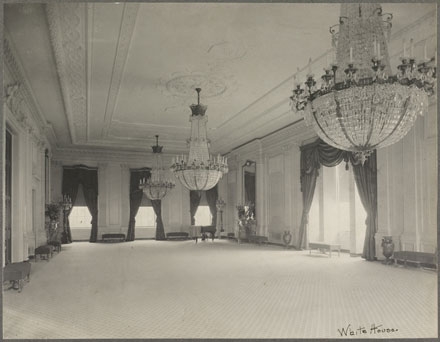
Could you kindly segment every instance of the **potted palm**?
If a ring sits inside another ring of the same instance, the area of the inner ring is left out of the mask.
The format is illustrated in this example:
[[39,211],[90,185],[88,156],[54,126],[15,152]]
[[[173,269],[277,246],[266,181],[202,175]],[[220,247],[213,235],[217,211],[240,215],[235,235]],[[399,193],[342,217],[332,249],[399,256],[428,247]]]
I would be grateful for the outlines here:
[[47,228],[47,237],[48,241],[53,241],[57,240],[57,233],[60,215],[61,207],[62,206],[58,203],[53,202],[46,205],[46,216],[49,217],[49,224]]
[[244,239],[249,239],[249,236],[256,234],[256,222],[254,212],[254,203],[248,203],[245,205],[236,205],[238,216],[238,227],[239,225],[238,238],[239,240]]

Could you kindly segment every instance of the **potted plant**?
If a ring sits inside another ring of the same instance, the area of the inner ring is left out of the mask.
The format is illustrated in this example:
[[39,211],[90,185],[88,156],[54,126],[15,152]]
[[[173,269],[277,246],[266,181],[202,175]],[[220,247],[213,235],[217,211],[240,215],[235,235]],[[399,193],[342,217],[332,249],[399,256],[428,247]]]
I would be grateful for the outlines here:
[[238,205],[236,206],[238,214],[238,222],[239,230],[238,234],[239,239],[242,238],[249,238],[250,235],[256,235],[256,221],[254,216],[255,208],[253,203],[248,203],[245,205]]
[[46,205],[46,216],[48,216],[50,221],[47,230],[47,235],[48,241],[58,240],[56,238],[58,228],[59,218],[60,218],[61,204],[54,202],[51,203]]

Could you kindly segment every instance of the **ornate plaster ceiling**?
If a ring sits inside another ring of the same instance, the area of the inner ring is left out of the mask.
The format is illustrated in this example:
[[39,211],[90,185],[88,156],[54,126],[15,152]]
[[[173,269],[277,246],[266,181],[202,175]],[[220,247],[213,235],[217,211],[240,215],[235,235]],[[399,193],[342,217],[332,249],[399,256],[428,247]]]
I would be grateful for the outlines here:
[[[144,151],[154,144],[154,135],[159,134],[166,153],[181,153],[187,150],[185,142],[189,135],[189,105],[196,101],[195,87],[202,87],[202,102],[208,106],[209,132],[213,152],[225,153],[246,142],[262,136],[298,120],[298,116],[290,112],[288,100],[293,83],[292,76],[298,68],[303,68],[311,56],[320,56],[331,47],[329,27],[338,21],[340,5],[332,4],[172,3],[61,3],[7,5],[5,9],[5,36],[22,68],[45,120],[52,125],[58,147],[92,147],[116,150]],[[383,10],[394,14],[394,30],[398,30],[435,8],[435,4],[384,4]]]

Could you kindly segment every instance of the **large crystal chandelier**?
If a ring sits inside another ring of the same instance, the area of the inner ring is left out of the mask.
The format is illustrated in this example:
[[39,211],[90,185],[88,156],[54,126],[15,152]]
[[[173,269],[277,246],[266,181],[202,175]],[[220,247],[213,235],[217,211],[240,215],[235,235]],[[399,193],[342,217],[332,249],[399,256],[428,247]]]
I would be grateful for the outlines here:
[[[292,110],[302,111],[307,125],[311,125],[322,140],[339,149],[353,151],[363,163],[372,151],[392,144],[403,138],[411,128],[418,115],[426,112],[428,105],[428,96],[433,94],[436,74],[435,59],[426,57],[426,44],[424,50],[424,59],[417,61],[414,56],[413,44],[411,40],[408,57],[407,47],[404,42],[404,53],[396,75],[392,75],[385,35],[390,36],[392,14],[383,14],[380,4],[369,3],[346,3],[341,5],[339,24],[329,28],[333,36],[332,40],[336,51],[336,62],[326,69],[319,87],[314,79],[314,75],[309,72],[304,89],[298,84],[291,97]],[[335,27],[339,26],[339,32]]]
[[156,135],[156,146],[152,146],[153,153],[155,157],[155,161],[151,171],[151,177],[147,179],[141,179],[140,182],[139,188],[143,190],[147,197],[152,200],[159,200],[163,198],[167,193],[170,190],[175,186],[174,182],[173,182],[166,177],[165,170],[162,163],[162,158],[161,154],[163,146],[158,146],[158,135]]
[[171,168],[175,175],[186,188],[190,190],[208,190],[214,187],[224,174],[228,173],[227,158],[221,156],[213,157],[209,155],[209,141],[207,137],[207,117],[205,114],[207,106],[200,104],[200,88],[196,88],[198,96],[198,103],[190,106],[192,113],[190,117],[191,127],[191,136],[188,141],[189,145],[189,156],[182,155],[174,158],[173,159]]

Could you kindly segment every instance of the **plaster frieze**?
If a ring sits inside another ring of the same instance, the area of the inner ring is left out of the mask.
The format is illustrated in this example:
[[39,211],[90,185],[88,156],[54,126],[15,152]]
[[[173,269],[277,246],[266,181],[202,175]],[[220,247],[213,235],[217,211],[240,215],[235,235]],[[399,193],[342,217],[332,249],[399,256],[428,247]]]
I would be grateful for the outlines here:
[[21,90],[23,89],[20,83],[15,83],[13,84],[9,84],[5,86],[5,102],[8,107],[13,115],[16,121],[36,145],[40,146],[40,145],[45,143],[37,126],[34,125],[32,120],[29,117],[26,111],[25,103],[23,93]]
[[45,121],[38,106],[30,86],[27,81],[25,72],[18,59],[14,48],[9,38],[8,34],[5,34],[3,49],[4,64],[6,67],[9,73],[11,81],[4,84],[5,103],[21,126],[25,129],[30,126],[34,126],[41,132],[42,128],[45,124]]
[[[114,151],[98,149],[84,148],[58,148],[53,150],[54,158],[65,161],[74,160],[112,162],[128,162],[136,164],[142,163],[145,164],[152,164],[154,158],[152,153],[127,151]],[[165,158],[169,158],[171,161],[172,155],[164,155]]]
[[59,2],[46,4],[46,14],[49,26],[50,39],[54,53],[57,69],[66,110],[66,114],[73,143],[86,141],[87,121],[87,110],[86,91],[87,87],[86,76],[86,41],[85,37],[86,17],[86,4],[82,3],[75,3]]

